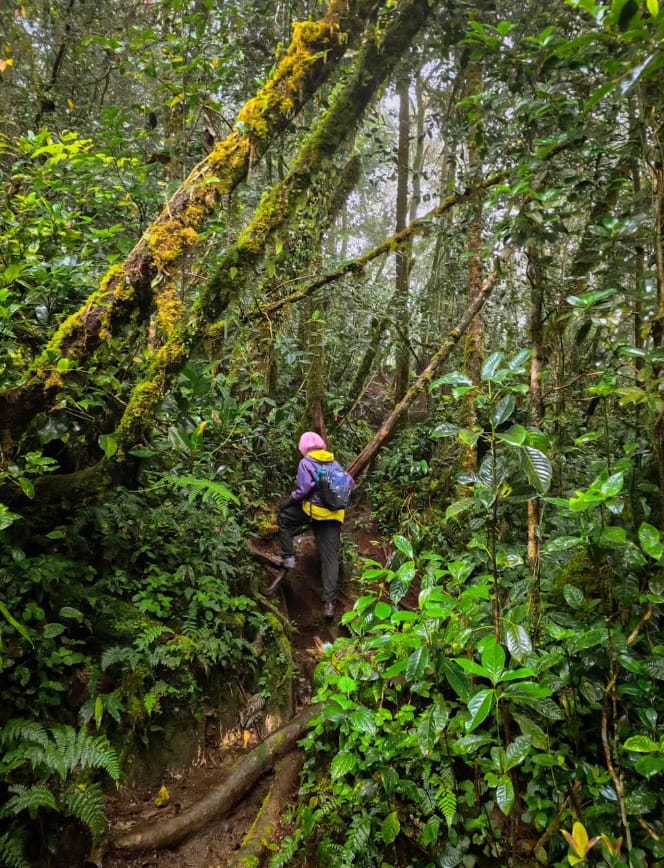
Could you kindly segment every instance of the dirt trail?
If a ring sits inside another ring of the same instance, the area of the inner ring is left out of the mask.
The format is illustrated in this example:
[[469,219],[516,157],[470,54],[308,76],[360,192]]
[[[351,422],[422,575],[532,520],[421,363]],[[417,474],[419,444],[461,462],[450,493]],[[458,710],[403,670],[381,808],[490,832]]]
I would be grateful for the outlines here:
[[[347,576],[342,582],[336,618],[331,622],[323,619],[319,577],[319,566],[312,537],[299,537],[297,567],[289,572],[272,601],[289,620],[294,629],[292,640],[293,656],[298,672],[298,706],[309,702],[312,690],[313,675],[323,644],[334,641],[340,633],[339,619],[343,612],[352,607],[353,595]],[[155,788],[124,789],[108,800],[108,816],[112,829],[127,829],[137,823],[158,822],[176,814],[196,802],[253,746],[261,735],[259,728],[245,744],[247,736],[238,731],[236,738],[227,738],[220,747],[218,726],[211,721],[206,737],[206,747],[194,765],[165,779],[170,797],[169,805],[159,808],[155,806]],[[270,774],[260,781],[231,813],[212,823],[178,846],[169,849],[142,853],[134,857],[111,852],[96,864],[107,868],[144,868],[157,865],[161,868],[226,868],[237,852],[247,832],[253,824],[270,785]],[[349,522],[344,532],[345,537],[352,540],[361,556],[383,561],[383,552],[374,541],[373,531]],[[278,572],[265,567],[266,588]],[[274,542],[262,542],[261,546],[267,553],[276,553]]]

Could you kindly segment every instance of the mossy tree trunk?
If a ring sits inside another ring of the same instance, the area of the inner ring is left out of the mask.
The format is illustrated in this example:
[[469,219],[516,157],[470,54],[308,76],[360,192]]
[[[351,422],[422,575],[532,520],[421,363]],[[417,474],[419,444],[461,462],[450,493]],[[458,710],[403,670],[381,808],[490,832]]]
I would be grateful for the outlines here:
[[314,126],[294,160],[287,176],[264,197],[254,216],[235,244],[221,259],[215,277],[197,299],[189,316],[181,318],[164,344],[156,354],[147,376],[134,390],[116,433],[121,444],[130,445],[139,440],[161,402],[173,377],[183,366],[193,348],[201,341],[208,323],[216,321],[231,303],[235,301],[248,281],[253,278],[268,241],[287,221],[320,172],[325,171],[328,162],[348,139],[381,85],[388,78],[399,60],[432,11],[434,5],[425,0],[401,0],[391,20],[382,31],[369,33],[357,60],[353,73],[336,95],[324,115]]
[[[144,321],[151,316],[154,302],[163,339],[168,342],[185,311],[174,291],[172,277],[182,257],[198,246],[200,231],[223,199],[244,179],[251,165],[257,161],[276,137],[334,70],[337,62],[353,44],[381,3],[371,0],[331,0],[326,15],[318,21],[307,21],[296,25],[290,47],[264,86],[240,111],[235,128],[225,140],[217,144],[207,158],[197,165],[141,238],[124,263],[113,266],[83,306],[63,323],[27,372],[22,384],[0,393],[1,442],[8,456],[30,421],[41,412],[48,411],[70,375],[92,357],[101,343],[116,335],[137,316]],[[181,367],[186,354],[171,345],[165,355],[166,367]],[[160,274],[165,291],[154,299],[152,286]],[[57,365],[63,358],[71,362],[69,370]]]

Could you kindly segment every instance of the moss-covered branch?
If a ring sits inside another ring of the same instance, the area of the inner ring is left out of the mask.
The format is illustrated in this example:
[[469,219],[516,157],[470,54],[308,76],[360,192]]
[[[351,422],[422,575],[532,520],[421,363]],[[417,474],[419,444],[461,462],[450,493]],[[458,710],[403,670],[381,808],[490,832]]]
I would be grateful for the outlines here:
[[270,316],[283,307],[298,302],[324,286],[331,284],[350,274],[362,274],[368,264],[381,256],[394,252],[409,242],[413,237],[430,233],[434,227],[434,220],[450,209],[469,199],[478,192],[503,182],[505,178],[505,173],[489,177],[472,188],[450,194],[440,205],[422,217],[413,221],[405,228],[355,259],[344,262],[337,268],[311,281],[305,286],[289,295],[268,304],[261,309],[245,315],[244,320]]
[[[3,427],[1,441],[4,449],[9,450],[29,422],[36,414],[49,408],[56,394],[66,383],[67,371],[58,371],[57,362],[66,357],[76,365],[90,358],[101,342],[115,334],[138,310],[144,318],[150,314],[152,303],[152,284],[158,273],[168,278],[183,255],[197,246],[201,228],[216,209],[221,198],[230,192],[244,179],[251,164],[257,160],[323,82],[381,4],[378,0],[330,0],[327,14],[320,20],[295,23],[292,43],[267,82],[239,113],[235,128],[191,173],[144,234],[125,262],[112,267],[83,306],[65,320],[26,374],[23,384],[0,393],[0,417]],[[166,293],[157,313],[166,335],[175,336],[184,311],[170,304],[172,293]],[[172,360],[177,354],[170,350],[165,354]]]
[[329,108],[314,126],[299,151],[287,176],[264,196],[252,219],[235,244],[221,259],[215,275],[194,304],[191,316],[176,329],[171,337],[155,356],[147,378],[137,386],[118,429],[118,437],[125,445],[135,442],[163,399],[171,376],[182,368],[192,348],[201,341],[208,324],[218,319],[251,278],[271,236],[285,224],[319,173],[324,172],[327,163],[350,136],[382,83],[390,76],[403,53],[424,23],[435,5],[428,0],[399,0],[392,9],[390,20],[367,36],[348,81],[336,90]]

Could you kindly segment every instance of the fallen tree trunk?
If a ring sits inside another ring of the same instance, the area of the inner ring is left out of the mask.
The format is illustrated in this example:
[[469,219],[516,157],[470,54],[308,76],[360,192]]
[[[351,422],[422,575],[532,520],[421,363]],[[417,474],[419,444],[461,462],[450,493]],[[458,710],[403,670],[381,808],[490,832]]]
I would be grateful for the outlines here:
[[276,767],[274,781],[264,800],[255,822],[245,837],[235,858],[229,863],[228,868],[255,868],[261,864],[261,860],[268,848],[275,840],[275,831],[284,808],[295,788],[304,760],[304,754],[300,751],[293,751],[282,759]]
[[445,362],[490,294],[497,278],[497,274],[495,270],[487,279],[475,299],[468,306],[455,328],[450,331],[446,339],[438,351],[431,359],[429,363],[408,390],[402,400],[397,404],[374,437],[348,467],[348,472],[356,479],[363,475],[371,465],[380,448],[386,444],[393,432],[397,423],[416,398],[431,382],[435,374]]
[[231,810],[257,781],[267,772],[271,770],[277,760],[291,752],[297,742],[304,734],[309,722],[319,710],[318,705],[305,707],[296,717],[257,746],[238,762],[227,779],[210,789],[202,799],[179,814],[160,823],[150,822],[132,830],[111,835],[110,848],[119,851],[132,852],[153,849],[159,849],[177,844],[209,823]]

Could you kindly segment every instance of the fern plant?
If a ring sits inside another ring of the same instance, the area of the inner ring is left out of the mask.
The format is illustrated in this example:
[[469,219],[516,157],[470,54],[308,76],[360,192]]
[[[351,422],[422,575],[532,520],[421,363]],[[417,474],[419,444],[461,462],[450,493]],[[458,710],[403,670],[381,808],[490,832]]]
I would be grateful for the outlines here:
[[120,776],[120,766],[117,753],[103,736],[92,737],[83,729],[77,730],[70,726],[58,725],[48,728],[38,722],[16,719],[9,721],[0,732],[0,778],[5,795],[4,803],[0,809],[0,850],[9,866],[31,865],[26,852],[26,841],[34,850],[37,840],[43,845],[39,831],[54,826],[43,822],[45,812],[61,816],[60,826],[68,820],[78,821],[88,828],[94,842],[105,832],[104,797],[100,783],[92,779],[97,771],[105,772],[116,784]]

